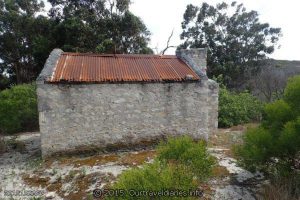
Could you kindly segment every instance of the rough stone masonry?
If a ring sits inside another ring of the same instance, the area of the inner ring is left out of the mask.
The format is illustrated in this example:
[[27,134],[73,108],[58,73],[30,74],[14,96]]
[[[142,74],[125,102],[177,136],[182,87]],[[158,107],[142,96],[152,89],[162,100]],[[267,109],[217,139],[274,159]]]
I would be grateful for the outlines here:
[[218,107],[218,84],[206,77],[206,49],[181,50],[176,52],[177,56],[187,64],[201,77],[200,81],[192,82],[134,83],[126,83],[76,84],[69,83],[49,84],[46,80],[53,75],[55,66],[62,52],[61,50],[55,48],[50,55],[43,70],[37,80],[37,91],[42,153],[43,157],[52,155],[56,153],[73,152],[84,149],[85,150],[102,149],[114,147],[133,147],[140,144],[146,144],[167,136],[187,134],[196,139],[208,139],[210,133],[217,127]]

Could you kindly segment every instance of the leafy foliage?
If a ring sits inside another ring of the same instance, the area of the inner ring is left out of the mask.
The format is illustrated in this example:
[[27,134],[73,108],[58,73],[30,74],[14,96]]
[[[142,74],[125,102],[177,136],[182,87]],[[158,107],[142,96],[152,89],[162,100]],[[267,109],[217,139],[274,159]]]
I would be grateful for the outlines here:
[[[49,12],[49,16],[44,16],[40,14],[44,9],[44,1],[36,0],[0,0],[0,76],[4,73],[9,75],[10,83],[15,83],[19,84],[32,82],[40,72],[51,50],[55,48],[61,48],[65,51],[80,52],[121,53],[153,53],[151,49],[147,47],[149,40],[150,33],[142,20],[129,11],[130,0],[89,0],[85,1],[77,0],[68,1],[62,0],[49,0],[52,6]],[[0,88],[10,86],[0,77]]]
[[158,148],[158,155],[159,153],[158,159],[162,161],[175,161],[180,164],[187,165],[190,171],[192,171],[196,175],[199,180],[203,181],[211,175],[211,169],[214,164],[214,160],[209,154],[206,149],[206,145],[203,140],[196,143],[188,136],[184,136],[180,138],[169,138],[167,143],[161,142]]
[[8,88],[11,83],[11,80],[7,77],[3,75],[0,75],[0,91],[6,89],[4,88]]
[[201,6],[188,5],[184,14],[184,20],[182,26],[183,31],[180,38],[186,41],[178,48],[199,48],[208,47],[208,73],[210,76],[223,74],[225,79],[226,86],[233,87],[244,81],[246,72],[255,72],[259,60],[263,59],[274,51],[281,32],[280,28],[273,28],[267,23],[259,23],[259,14],[255,11],[247,11],[243,4],[239,4],[233,2],[229,5],[223,2],[213,6],[203,2]]
[[[194,142],[189,136],[181,136],[183,137],[170,138],[165,142],[160,143],[157,149],[158,155],[153,163],[143,165],[141,168],[133,168],[121,174],[117,182],[111,187],[114,189],[122,189],[127,191],[125,196],[118,198],[123,199],[154,199],[150,196],[142,196],[138,197],[130,196],[128,192],[133,189],[136,191],[148,190],[152,191],[171,190],[181,190],[186,192],[198,189],[198,184],[210,176],[215,160],[207,153],[205,142]],[[170,199],[170,196],[163,196],[158,199]],[[198,199],[194,197],[184,197],[186,199]],[[175,199],[182,199],[183,197],[171,197]]]
[[140,18],[132,14],[129,10],[130,0],[103,0],[90,0],[86,1],[76,0],[72,1],[48,0],[52,5],[49,15],[58,21],[59,25],[56,30],[59,43],[63,50],[84,52],[88,51],[106,53],[152,53],[152,50],[147,47],[150,33]]
[[253,161],[254,160],[258,163],[263,163],[268,161],[269,159],[269,155],[272,154],[273,146],[273,138],[270,132],[261,127],[259,128],[253,129],[249,129],[245,135],[243,141],[244,139],[243,149],[239,148],[241,147],[236,147],[235,151],[237,151],[239,155],[243,157],[243,161],[242,161],[244,166],[247,166],[247,168],[253,171],[255,171],[256,167],[254,166]]
[[7,89],[0,92],[0,133],[10,134],[22,131],[36,130],[38,126],[37,102],[36,95],[36,90],[35,85],[23,84],[25,85],[20,85],[12,87],[11,89]]
[[55,46],[52,42],[51,31],[48,18],[37,14],[41,12],[44,6],[43,1],[33,0],[28,0],[18,1],[14,0],[10,1],[4,0],[0,0],[0,61],[0,73],[6,72],[15,83],[29,82],[35,78],[43,66],[45,60],[49,54],[51,48]]
[[292,107],[294,115],[296,115],[298,116],[300,112],[300,91],[300,83],[299,85],[300,80],[300,76],[296,76],[293,78],[289,79],[288,84],[285,90],[284,95],[284,100]]
[[292,119],[291,111],[292,111],[290,106],[284,101],[283,100],[279,100],[272,103],[266,105],[264,111],[265,109],[264,118],[267,119],[263,121],[264,127],[268,127],[271,131],[275,133],[280,132],[285,123]]
[[229,127],[235,125],[246,123],[253,121],[260,121],[261,115],[263,108],[263,104],[255,97],[248,92],[236,93],[228,91],[226,88],[221,88],[219,94],[219,120],[218,118],[219,127]]
[[295,76],[289,80],[285,91],[283,100],[279,100],[271,104],[268,104],[265,108],[264,120],[262,124],[259,128],[251,129],[246,133],[244,140],[244,144],[237,148],[237,153],[240,157],[242,164],[249,168],[256,169],[263,169],[271,173],[275,173],[284,174],[292,170],[295,165],[300,149],[300,113],[298,109],[299,104],[295,103],[300,101],[299,97],[300,89],[300,76]]
[[[121,174],[117,182],[113,185],[112,189],[122,189],[126,191],[125,195],[117,198],[120,199],[132,200],[137,199],[154,199],[149,195],[141,196],[139,197],[130,195],[130,190],[134,190],[137,194],[138,191],[155,191],[157,192],[163,190],[180,190],[184,191],[195,190],[197,189],[197,184],[193,179],[193,175],[186,166],[182,165],[171,164],[171,163],[168,164],[164,162],[155,161],[153,164],[148,164],[143,166],[143,168],[134,168],[125,172]],[[158,199],[170,199],[170,196],[163,196]],[[172,199],[181,199],[184,197],[172,197]],[[197,199],[191,197],[185,199]],[[110,197],[109,199],[115,199],[115,197]]]

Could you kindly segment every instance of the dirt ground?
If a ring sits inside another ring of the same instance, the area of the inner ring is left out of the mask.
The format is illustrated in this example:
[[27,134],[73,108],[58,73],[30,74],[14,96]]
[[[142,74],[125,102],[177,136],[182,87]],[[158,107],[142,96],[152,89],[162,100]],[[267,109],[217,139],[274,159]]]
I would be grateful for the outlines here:
[[[0,157],[0,200],[25,199],[31,200],[44,199],[52,199],[57,200],[64,199],[68,200],[81,199],[85,199],[89,200],[94,199],[92,193],[94,189],[100,189],[114,182],[123,171],[133,167],[137,167],[146,162],[151,162],[157,153],[152,149],[145,149],[138,151],[131,151],[80,157],[61,157],[44,161],[41,159],[40,144],[40,133],[24,133],[14,137],[5,137],[5,141],[10,141],[10,147]],[[229,129],[220,129],[210,137],[209,145],[209,152],[218,159],[218,164],[213,170],[213,177],[206,184],[200,185],[204,192],[204,197],[201,199],[244,199],[246,200],[257,199],[262,186],[268,182],[261,173],[252,173],[239,167],[236,162],[232,153],[231,148],[232,144],[236,144],[241,142],[241,137],[247,126],[239,126]],[[32,195],[36,195],[35,199]]]

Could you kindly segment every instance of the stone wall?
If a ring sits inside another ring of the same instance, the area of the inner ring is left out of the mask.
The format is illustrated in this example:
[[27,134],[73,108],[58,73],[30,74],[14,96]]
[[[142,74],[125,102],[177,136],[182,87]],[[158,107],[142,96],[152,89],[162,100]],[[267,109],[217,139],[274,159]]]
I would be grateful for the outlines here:
[[41,81],[37,81],[37,88],[39,107],[39,114],[41,137],[42,152],[43,156],[47,156],[57,152],[71,151],[75,151],[80,148],[90,148],[94,147],[101,148],[107,147],[112,145],[121,146],[126,144],[128,146],[142,142],[154,140],[169,135],[187,134],[197,139],[201,138],[208,139],[209,133],[217,127],[218,95],[218,86],[214,81],[208,80],[203,80],[199,82],[174,83],[120,84],[76,84],[71,85],[65,84],[45,84]]
[[198,75],[203,80],[208,80],[206,71],[207,69],[207,52],[206,48],[198,48],[196,49],[180,49],[176,51],[176,56],[182,60],[190,66]]

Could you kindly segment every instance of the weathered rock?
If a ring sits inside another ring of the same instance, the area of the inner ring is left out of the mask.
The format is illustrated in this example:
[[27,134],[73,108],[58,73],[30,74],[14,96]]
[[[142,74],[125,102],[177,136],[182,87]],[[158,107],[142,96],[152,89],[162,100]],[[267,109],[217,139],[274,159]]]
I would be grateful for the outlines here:
[[54,199],[56,195],[55,192],[49,192],[45,195],[45,199],[48,200]]

